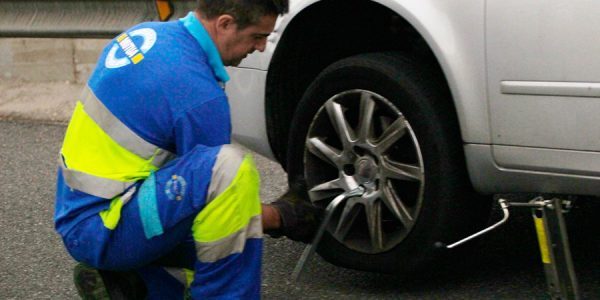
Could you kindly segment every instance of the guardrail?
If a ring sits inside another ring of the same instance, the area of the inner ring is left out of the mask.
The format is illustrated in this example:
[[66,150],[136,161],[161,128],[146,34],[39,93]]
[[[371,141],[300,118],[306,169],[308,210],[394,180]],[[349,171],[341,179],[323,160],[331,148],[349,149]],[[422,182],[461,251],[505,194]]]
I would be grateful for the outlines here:
[[[84,38],[112,38],[127,28],[139,23],[147,21],[172,20],[183,16],[189,11],[195,8],[195,0],[179,0],[175,1],[159,0],[132,0],[128,1],[118,0],[94,0],[35,1],[0,0],[0,37],[61,37]],[[167,14],[164,10],[170,10]]]

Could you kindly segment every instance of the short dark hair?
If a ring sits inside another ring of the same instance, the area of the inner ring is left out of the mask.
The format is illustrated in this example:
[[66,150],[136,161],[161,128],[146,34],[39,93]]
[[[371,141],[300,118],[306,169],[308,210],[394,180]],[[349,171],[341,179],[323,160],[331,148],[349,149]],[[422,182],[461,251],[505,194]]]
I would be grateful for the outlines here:
[[281,15],[287,13],[289,8],[288,0],[197,0],[197,8],[202,17],[209,19],[217,17],[224,14],[228,14],[235,18],[238,29],[242,29],[253,24],[257,24],[260,20],[260,18],[266,15]]

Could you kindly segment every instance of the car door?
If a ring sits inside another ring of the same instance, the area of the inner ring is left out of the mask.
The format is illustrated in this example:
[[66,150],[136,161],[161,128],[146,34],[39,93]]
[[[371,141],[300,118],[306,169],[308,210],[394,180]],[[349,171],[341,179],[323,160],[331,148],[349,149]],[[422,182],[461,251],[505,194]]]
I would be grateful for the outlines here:
[[598,174],[600,157],[600,121],[600,44],[600,0],[488,0],[486,7],[486,43],[488,95],[490,107],[490,118],[494,158],[500,167],[574,174]]

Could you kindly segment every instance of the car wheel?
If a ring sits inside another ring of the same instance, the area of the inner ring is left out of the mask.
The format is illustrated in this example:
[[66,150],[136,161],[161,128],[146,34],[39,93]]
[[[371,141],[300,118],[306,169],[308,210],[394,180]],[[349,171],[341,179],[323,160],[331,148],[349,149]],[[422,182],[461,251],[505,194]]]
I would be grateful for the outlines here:
[[400,54],[392,53],[374,53],[355,56],[338,61],[321,72],[306,91],[296,111],[291,130],[287,164],[290,181],[303,181],[314,205],[325,207],[335,196],[362,185],[366,191],[362,196],[349,199],[336,211],[318,250],[323,257],[334,264],[362,270],[386,272],[412,272],[422,269],[434,260],[441,251],[434,246],[437,241],[450,242],[471,232],[487,218],[489,207],[472,192],[466,175],[464,157],[455,113],[447,86],[439,74],[425,64],[420,64]]

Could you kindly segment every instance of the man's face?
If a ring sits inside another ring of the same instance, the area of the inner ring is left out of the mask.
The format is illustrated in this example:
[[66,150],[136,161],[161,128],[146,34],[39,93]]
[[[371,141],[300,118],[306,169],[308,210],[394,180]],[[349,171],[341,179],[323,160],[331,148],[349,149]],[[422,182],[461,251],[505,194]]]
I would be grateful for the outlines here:
[[268,35],[273,31],[277,16],[273,15],[264,15],[257,24],[250,25],[238,31],[237,25],[234,21],[231,25],[222,29],[220,39],[220,43],[217,44],[222,59],[225,66],[237,66],[249,54],[257,50],[261,52],[265,50]]

